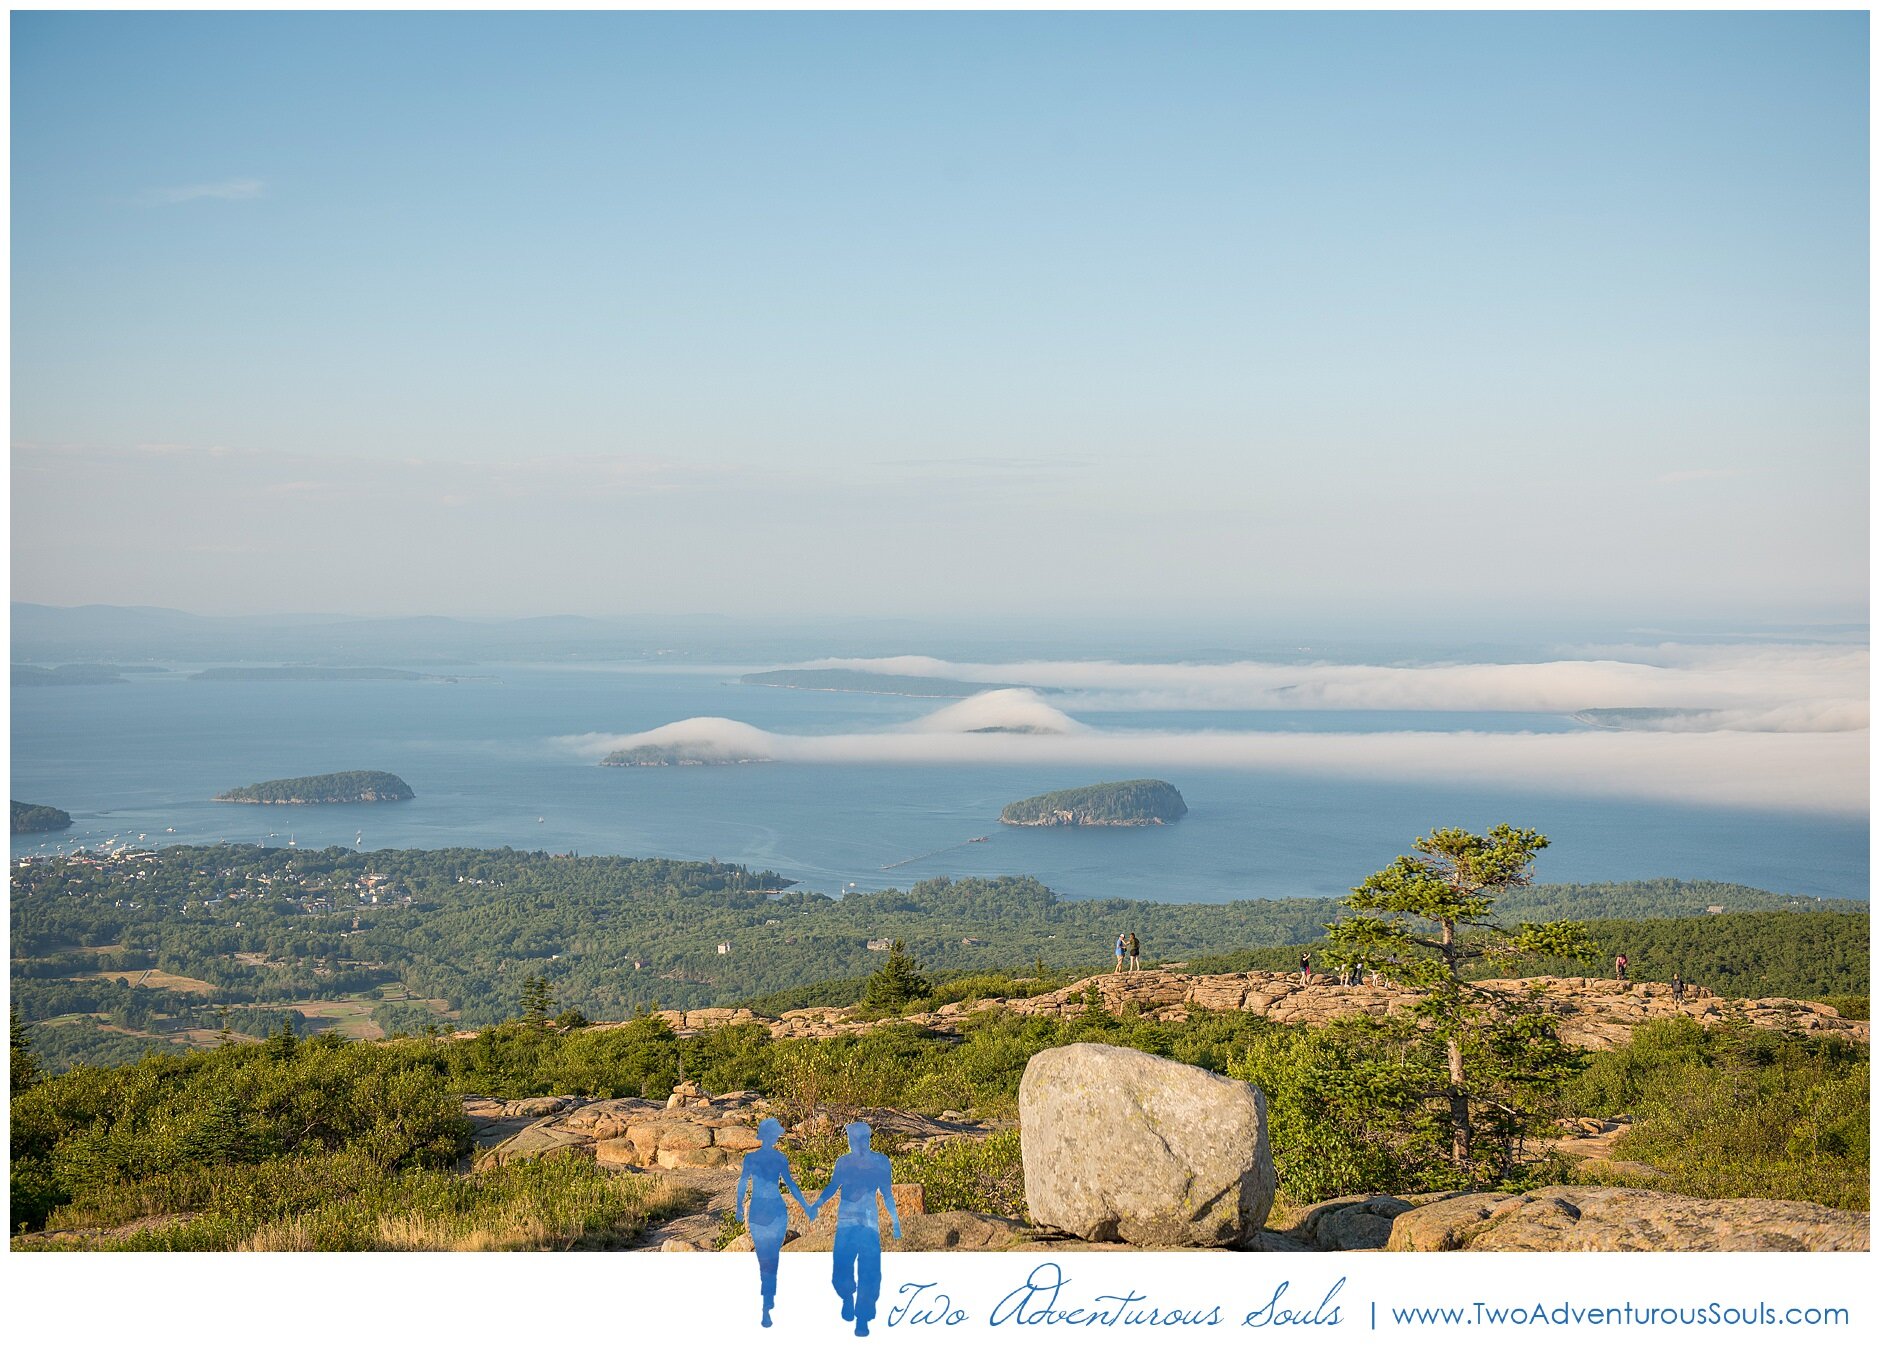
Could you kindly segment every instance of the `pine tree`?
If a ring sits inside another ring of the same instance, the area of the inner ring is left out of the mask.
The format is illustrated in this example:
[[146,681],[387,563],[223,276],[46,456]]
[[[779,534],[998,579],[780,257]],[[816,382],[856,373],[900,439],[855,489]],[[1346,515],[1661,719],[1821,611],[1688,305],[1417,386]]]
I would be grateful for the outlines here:
[[17,1095],[37,1083],[42,1076],[37,1060],[32,1051],[30,1032],[17,1007],[10,1011],[10,1092]]
[[265,1043],[266,1050],[271,1058],[283,1061],[292,1059],[298,1045],[291,1018],[283,1018],[277,1030],[270,1035]]
[[[1492,921],[1499,897],[1531,882],[1531,864],[1549,840],[1535,831],[1501,824],[1481,836],[1456,828],[1436,830],[1413,843],[1416,853],[1367,878],[1346,900],[1348,915],[1329,926],[1327,959],[1336,966],[1358,965],[1421,997],[1413,1012],[1443,1049],[1442,1068],[1431,1074],[1426,1096],[1440,1103],[1449,1134],[1452,1162],[1471,1183],[1501,1172],[1540,1118],[1534,1095],[1572,1069],[1576,1057],[1554,1037],[1549,1021],[1503,995],[1492,995],[1463,979],[1464,969],[1478,961],[1537,954],[1590,960],[1593,944],[1581,925],[1562,921],[1509,929]],[[1495,1150],[1477,1150],[1478,1125],[1497,1137]]]
[[869,1006],[887,1009],[897,1009],[912,1001],[929,996],[933,991],[932,985],[921,972],[918,963],[901,940],[895,939],[883,967],[869,978],[864,1000]]
[[537,974],[524,979],[521,989],[522,1021],[527,1025],[538,1027],[545,1026],[555,1006],[552,989],[544,978]]
[[232,1093],[218,1093],[208,1098],[197,1108],[194,1120],[179,1140],[179,1153],[187,1160],[203,1163],[239,1162],[245,1157],[249,1144],[242,1106]]

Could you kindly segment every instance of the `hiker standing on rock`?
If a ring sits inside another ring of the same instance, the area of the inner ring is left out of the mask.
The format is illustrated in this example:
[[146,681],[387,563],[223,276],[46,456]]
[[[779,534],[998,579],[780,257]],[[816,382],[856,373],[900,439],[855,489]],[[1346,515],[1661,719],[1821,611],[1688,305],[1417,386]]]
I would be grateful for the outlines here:
[[1115,946],[1115,964],[1112,973],[1120,973],[1124,971],[1128,951],[1127,940],[1125,934],[1119,934]]
[[[748,1228],[759,1263],[763,1307],[762,1326],[771,1327],[780,1250],[787,1231],[788,1216],[780,1185],[786,1186],[807,1217],[814,1217],[791,1173],[786,1156],[774,1147],[784,1128],[776,1118],[765,1118],[757,1128],[760,1148],[744,1156],[735,1195],[734,1212]],[[750,1188],[748,1213],[745,1208],[746,1186]]]
[[1312,968],[1310,954],[1302,953],[1300,960],[1300,967],[1303,983],[1310,984],[1312,980]]
[[1127,935],[1125,939],[1129,961],[1129,968],[1132,972],[1140,970],[1140,941],[1132,929]]
[[1628,960],[1625,954],[1621,953],[1615,956],[1615,978],[1620,981],[1626,980],[1628,964]]
[[808,1211],[812,1218],[831,1197],[842,1196],[833,1248],[833,1284],[842,1301],[842,1319],[855,1321],[855,1336],[868,1336],[868,1321],[873,1318],[881,1284],[881,1248],[876,1197],[886,1202],[894,1238],[901,1238],[901,1227],[892,1189],[892,1170],[888,1156],[870,1150],[871,1126],[859,1120],[846,1126],[851,1152],[836,1159],[829,1184]]
[[1681,1003],[1684,997],[1685,985],[1679,972],[1674,971],[1670,982],[1671,992],[1674,1002]]

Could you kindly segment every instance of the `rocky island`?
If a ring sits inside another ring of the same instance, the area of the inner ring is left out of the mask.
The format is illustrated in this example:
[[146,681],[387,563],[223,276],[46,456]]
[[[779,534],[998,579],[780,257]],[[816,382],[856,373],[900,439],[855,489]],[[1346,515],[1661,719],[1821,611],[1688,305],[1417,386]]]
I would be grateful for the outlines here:
[[71,663],[49,668],[40,666],[16,663],[12,665],[11,678],[13,687],[125,684],[125,671],[157,670],[153,668],[128,668],[105,664]]
[[383,667],[337,667],[291,664],[277,667],[212,667],[190,675],[188,680],[203,682],[236,682],[394,681],[454,683],[457,678]]
[[611,752],[599,763],[604,766],[625,767],[720,766],[757,763],[771,760],[764,756],[716,753],[704,747],[647,744]]
[[227,791],[215,797],[216,801],[255,804],[345,804],[410,800],[415,794],[403,780],[387,772],[372,770],[355,770],[328,774],[262,782]]
[[1000,823],[1016,826],[1093,826],[1126,827],[1165,825],[1183,817],[1189,811],[1178,789],[1160,780],[1131,780],[1056,791],[1008,804],[1000,814]]
[[72,821],[69,813],[51,806],[44,806],[13,800],[11,804],[11,833],[20,834],[61,830],[70,826]]

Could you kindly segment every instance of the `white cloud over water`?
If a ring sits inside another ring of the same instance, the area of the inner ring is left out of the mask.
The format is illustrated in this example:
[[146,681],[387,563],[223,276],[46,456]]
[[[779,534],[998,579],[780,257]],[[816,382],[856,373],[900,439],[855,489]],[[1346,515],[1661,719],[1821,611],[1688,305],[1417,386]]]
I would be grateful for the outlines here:
[[984,692],[952,704],[910,725],[912,731],[930,733],[981,733],[1000,731],[1035,734],[1065,734],[1084,731],[1086,727],[1027,688],[1010,688]]
[[1851,731],[1868,727],[1868,650],[1853,646],[1738,647],[1634,646],[1607,651],[1620,655],[1513,664],[1473,663],[1421,665],[1239,662],[1214,664],[1086,662],[961,663],[923,656],[831,659],[799,664],[1047,688],[1054,703],[1069,711],[1174,710],[1412,710],[1571,713],[1588,708],[1654,708],[1719,710],[1711,726],[1738,730]]
[[[806,735],[776,733],[726,718],[698,717],[641,733],[580,735],[558,740],[566,749],[594,759],[615,749],[643,744],[679,744],[720,758],[832,763],[1088,766],[1112,775],[1164,776],[1198,768],[1262,771],[1357,781],[1554,791],[1569,795],[1860,816],[1869,801],[1867,649],[1858,647],[1731,647],[1627,649],[1629,656],[1514,664],[1398,666],[1307,663],[1145,664],[1098,661],[977,664],[922,657],[828,659],[816,665],[974,681],[1024,681],[943,707],[914,723],[877,731]],[[1286,732],[1198,729],[1108,729],[1072,718],[1071,710],[1424,710],[1570,713],[1587,708],[1639,708],[1681,711],[1631,720],[1627,729],[1537,733],[1456,731]]]
[[590,760],[625,746],[680,743],[722,758],[845,764],[954,764],[1084,766],[1145,776],[1166,776],[1186,768],[1264,771],[1358,781],[1542,790],[1585,796],[1858,815],[1868,808],[1868,751],[1864,733],[1637,732],[1507,733],[1464,732],[1300,733],[1083,729],[1054,734],[893,731],[819,735],[784,735],[720,717],[700,717],[635,734],[588,734],[559,741]]

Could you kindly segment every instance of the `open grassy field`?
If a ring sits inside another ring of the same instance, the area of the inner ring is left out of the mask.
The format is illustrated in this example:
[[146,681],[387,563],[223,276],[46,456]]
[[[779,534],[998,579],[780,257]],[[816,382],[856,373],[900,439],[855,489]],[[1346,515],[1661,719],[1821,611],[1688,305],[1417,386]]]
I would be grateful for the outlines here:
[[215,992],[215,985],[207,981],[170,973],[157,969],[137,970],[101,971],[86,975],[72,976],[77,979],[123,980],[131,986],[167,990],[186,994],[205,995]]

